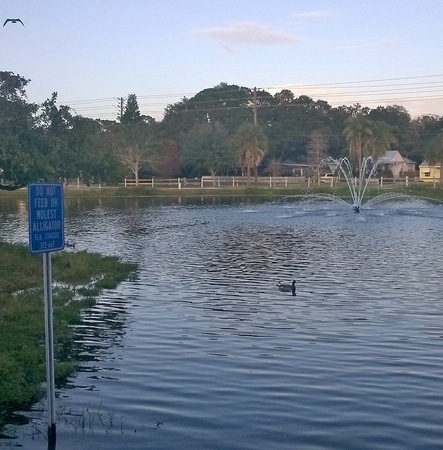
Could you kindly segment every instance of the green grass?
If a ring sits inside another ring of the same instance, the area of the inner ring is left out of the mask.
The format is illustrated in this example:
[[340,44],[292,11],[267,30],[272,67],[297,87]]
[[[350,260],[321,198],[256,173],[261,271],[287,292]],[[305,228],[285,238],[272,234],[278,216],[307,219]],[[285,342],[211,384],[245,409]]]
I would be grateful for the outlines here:
[[[14,410],[23,409],[40,399],[43,395],[42,384],[46,377],[45,368],[43,283],[42,255],[30,255],[27,246],[0,243],[0,429],[8,422]],[[54,338],[56,362],[56,384],[62,384],[75,369],[76,363],[72,354],[72,338],[70,325],[80,322],[82,310],[94,303],[96,297],[102,290],[115,288],[120,282],[126,279],[135,268],[132,264],[122,262],[117,258],[83,252],[71,253],[63,252],[52,255],[52,272],[53,280],[62,283],[53,289],[54,323]]]
[[[114,187],[82,189],[70,188],[64,191],[65,198],[93,198],[132,197],[171,198],[203,197],[207,196],[216,197],[256,197],[272,199],[287,196],[301,196],[321,192],[333,193],[345,199],[350,197],[349,191],[346,185],[336,188],[332,188],[325,182],[319,187],[313,183],[309,188],[306,184],[287,187],[280,186],[272,187],[261,185],[256,187],[252,181],[250,186],[213,188],[184,188],[180,190],[171,188],[152,188],[148,186],[132,187]],[[407,189],[403,183],[385,184],[381,190],[377,185],[369,185],[365,198],[369,198],[378,194],[391,191],[398,192],[404,192],[408,194],[430,198],[443,201],[443,187],[438,182],[434,188],[433,183],[411,183]],[[0,191],[0,207],[2,199],[13,198],[27,199],[27,188],[14,191]]]

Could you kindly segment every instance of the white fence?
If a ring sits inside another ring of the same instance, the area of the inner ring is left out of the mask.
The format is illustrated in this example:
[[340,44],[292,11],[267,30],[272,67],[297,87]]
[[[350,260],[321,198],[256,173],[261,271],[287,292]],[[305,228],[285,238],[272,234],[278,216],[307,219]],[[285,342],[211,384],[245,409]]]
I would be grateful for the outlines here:
[[[196,189],[200,188],[211,189],[245,187],[248,186],[247,177],[232,177],[224,176],[218,177],[204,176],[200,178],[160,178],[138,179],[138,187],[146,187],[168,189],[188,189],[192,188]],[[293,177],[271,177],[251,177],[249,186],[254,187],[282,188],[299,187],[318,187],[318,181],[308,177],[297,176]],[[391,185],[402,186],[407,186],[418,183],[423,183],[417,178],[411,178],[407,177],[394,179],[381,177],[370,179],[370,186],[388,187]],[[72,180],[65,184],[65,188],[74,189],[102,188],[101,184],[84,185],[79,179]],[[333,188],[346,185],[345,179],[331,178],[321,180],[320,186],[324,188],[328,187]],[[135,179],[126,177],[120,185],[129,188],[137,186]],[[439,180],[434,180],[434,185],[439,182]],[[358,183],[355,179],[351,183]]]
[[[138,179],[138,186],[144,186],[162,188],[174,188],[178,189],[187,188],[221,188],[247,186],[247,177],[220,177],[204,176],[200,178],[185,178],[163,179],[159,178],[143,179]],[[250,186],[287,187],[298,185],[306,185],[307,181],[306,177],[250,177]],[[125,178],[123,185],[126,187],[137,186],[135,179],[131,179]]]
[[[204,176],[200,178],[175,178],[165,179],[161,178],[139,179],[138,186],[181,189],[188,188],[202,188],[209,189],[226,188],[245,187],[248,185],[246,177],[232,177],[224,176],[220,177]],[[250,186],[269,187],[291,187],[304,186],[313,187],[318,186],[318,181],[307,177],[269,177],[250,177]],[[421,181],[417,178],[411,178],[407,177],[398,179],[380,177],[371,179],[370,185],[378,185],[381,187],[394,184],[407,186]],[[320,185],[324,187],[328,186],[335,187],[346,184],[345,179],[332,178],[329,180],[321,180]],[[137,186],[135,179],[125,178],[123,185],[127,187]],[[356,179],[351,183],[358,183]]]

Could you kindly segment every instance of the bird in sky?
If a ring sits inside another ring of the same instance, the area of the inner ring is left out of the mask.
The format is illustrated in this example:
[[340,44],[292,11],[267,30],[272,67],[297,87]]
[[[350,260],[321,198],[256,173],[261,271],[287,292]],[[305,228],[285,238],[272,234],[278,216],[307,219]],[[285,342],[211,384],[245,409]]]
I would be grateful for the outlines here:
[[22,24],[24,27],[23,21],[22,23],[21,19],[6,19],[3,25],[3,27],[9,22],[14,23],[18,23],[18,22]]

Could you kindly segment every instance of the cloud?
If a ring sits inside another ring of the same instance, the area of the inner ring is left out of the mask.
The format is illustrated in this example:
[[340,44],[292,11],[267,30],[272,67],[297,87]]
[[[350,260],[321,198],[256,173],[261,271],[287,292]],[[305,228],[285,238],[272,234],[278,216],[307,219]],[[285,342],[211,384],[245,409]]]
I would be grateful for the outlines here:
[[397,40],[393,39],[381,39],[378,41],[378,45],[381,47],[390,47],[398,45],[399,43]]
[[326,10],[316,10],[318,11],[313,11],[301,13],[297,13],[292,16],[295,18],[305,20],[317,20],[332,17],[332,13]]
[[327,44],[326,47],[332,50],[341,50],[358,49],[376,47],[387,48],[399,45],[399,41],[394,39],[389,39],[383,38],[376,41],[369,41],[365,42],[361,41],[350,41],[346,43],[342,44]]
[[229,44],[264,45],[274,45],[295,44],[302,40],[298,37],[291,34],[285,33],[268,26],[249,22],[233,22],[225,26],[218,26],[202,28],[193,30],[192,35],[201,36],[213,40],[222,45],[229,48]]

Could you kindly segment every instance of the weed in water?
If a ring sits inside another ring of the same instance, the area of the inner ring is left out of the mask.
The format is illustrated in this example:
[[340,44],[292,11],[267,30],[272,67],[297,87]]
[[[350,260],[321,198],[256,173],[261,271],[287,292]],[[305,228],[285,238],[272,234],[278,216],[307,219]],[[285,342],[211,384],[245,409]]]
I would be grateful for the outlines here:
[[[0,344],[0,431],[10,418],[12,411],[26,408],[41,398],[43,394],[42,383],[45,379],[45,349],[42,258],[38,255],[31,255],[27,246],[8,244],[0,241]],[[55,375],[57,384],[65,382],[77,365],[72,356],[72,340],[71,325],[80,323],[82,310],[93,305],[95,297],[105,288],[112,288],[128,277],[136,266],[125,263],[114,257],[104,257],[98,254],[91,254],[86,252],[68,253],[52,254],[52,273],[55,286],[53,290],[55,351],[56,359]]]

